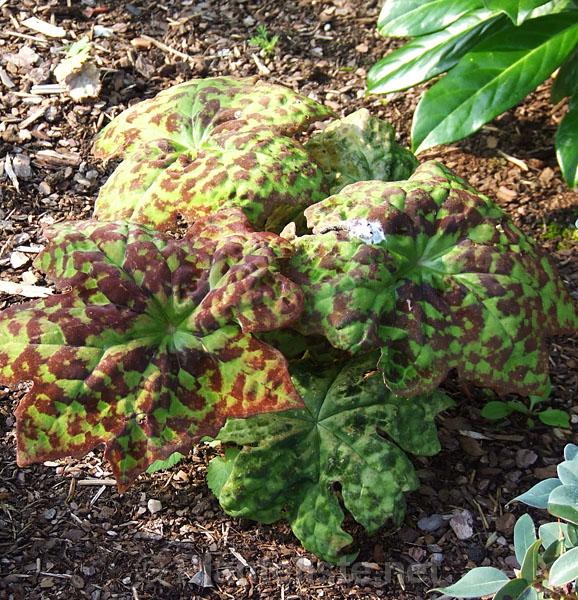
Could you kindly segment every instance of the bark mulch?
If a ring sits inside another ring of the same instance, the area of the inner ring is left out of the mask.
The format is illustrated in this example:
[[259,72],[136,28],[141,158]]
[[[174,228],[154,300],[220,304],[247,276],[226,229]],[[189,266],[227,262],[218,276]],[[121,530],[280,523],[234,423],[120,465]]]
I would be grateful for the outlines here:
[[[489,564],[510,570],[515,566],[511,533],[519,508],[505,503],[541,478],[554,475],[564,444],[578,440],[578,338],[553,339],[551,361],[553,391],[549,404],[572,413],[573,431],[528,424],[520,414],[497,424],[482,419],[483,391],[456,387],[451,390],[460,403],[438,420],[443,451],[435,458],[415,460],[423,486],[409,497],[406,524],[397,532],[384,531],[371,538],[358,534],[360,556],[351,568],[330,567],[302,549],[285,522],[267,526],[226,517],[204,484],[205,470],[213,450],[200,444],[182,464],[170,471],[143,477],[126,493],[120,496],[99,450],[80,460],[65,459],[23,469],[16,467],[13,411],[24,390],[0,389],[0,598],[19,600],[70,598],[141,600],[191,598],[383,598],[395,600],[424,598],[428,588],[455,580],[469,567]],[[385,97],[365,96],[365,72],[394,42],[380,39],[374,30],[379,9],[377,1],[329,0],[185,0],[83,1],[0,0],[0,280],[39,287],[46,284],[31,264],[42,243],[41,225],[89,217],[98,190],[115,166],[98,164],[89,153],[94,134],[124,108],[169,86],[192,78],[225,74],[262,77],[294,88],[346,114],[362,106],[394,123],[401,140],[407,140],[412,116],[421,89]],[[548,105],[548,82],[524,102],[464,142],[429,152],[421,158],[438,158],[499,202],[521,229],[534,235],[555,257],[562,274],[574,294],[578,294],[578,246],[566,233],[578,216],[578,196],[564,185],[554,158],[553,135],[566,107]],[[78,104],[64,94],[44,94],[66,44],[85,35],[92,37],[103,86],[99,98]],[[259,24],[280,37],[270,57],[249,43]],[[46,37],[22,24],[29,16],[64,27],[65,38]],[[0,309],[22,298],[0,292]]]

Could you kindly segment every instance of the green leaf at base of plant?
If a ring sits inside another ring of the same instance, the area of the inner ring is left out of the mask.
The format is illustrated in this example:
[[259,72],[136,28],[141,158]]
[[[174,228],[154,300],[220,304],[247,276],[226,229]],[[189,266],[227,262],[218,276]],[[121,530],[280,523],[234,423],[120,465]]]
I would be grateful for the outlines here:
[[[209,465],[209,479],[220,483],[211,486],[227,514],[269,523],[285,517],[305,547],[329,562],[353,559],[355,555],[351,550],[352,536],[343,529],[344,513],[334,486],[339,485],[343,506],[369,533],[373,533],[388,519],[399,525],[404,513],[404,494],[416,488],[418,482],[412,465],[404,451],[428,455],[438,452],[439,446],[433,420],[438,412],[448,407],[451,401],[441,393],[409,400],[393,396],[385,387],[375,368],[376,356],[360,356],[345,365],[324,368],[305,362],[296,364],[292,369],[293,379],[306,405],[305,409],[241,420],[229,419],[217,438],[242,449],[234,459],[216,459]],[[229,475],[222,486],[223,473]]]
[[146,472],[150,474],[154,473],[159,471],[168,470],[172,468],[181,462],[187,456],[179,452],[172,453],[167,459],[163,460],[156,460],[147,468]]
[[534,544],[537,538],[536,537],[535,525],[530,515],[525,514],[516,521],[514,528],[514,539],[515,555],[520,565],[522,565],[528,549]]
[[493,598],[493,600],[527,600],[525,595],[530,587],[531,583],[523,578],[518,578],[510,581],[500,588]]
[[545,424],[553,427],[570,428],[570,418],[569,414],[565,411],[558,409],[546,409],[539,412],[537,415],[541,422]]

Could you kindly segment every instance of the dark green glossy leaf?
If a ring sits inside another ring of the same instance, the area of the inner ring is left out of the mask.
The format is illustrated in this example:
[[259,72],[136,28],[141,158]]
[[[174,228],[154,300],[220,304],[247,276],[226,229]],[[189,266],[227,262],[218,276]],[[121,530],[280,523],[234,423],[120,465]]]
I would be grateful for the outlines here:
[[484,3],[487,8],[502,12],[508,15],[508,16],[514,24],[519,25],[531,14],[533,10],[543,5],[548,3],[548,0],[484,0]]
[[559,126],[557,131],[555,140],[557,157],[564,178],[570,187],[576,187],[578,184],[578,97],[574,97],[570,103],[569,109]]
[[483,7],[482,0],[386,0],[381,11],[378,21],[378,30],[382,35],[399,37],[418,36],[442,30],[468,12]]
[[257,419],[230,419],[217,437],[223,442],[243,447],[231,466],[227,457],[213,460],[209,467],[210,483],[226,513],[269,523],[285,517],[305,547],[328,561],[350,560],[356,555],[349,552],[352,538],[343,528],[344,514],[335,491],[336,483],[340,486],[343,505],[368,532],[375,532],[388,519],[399,525],[405,510],[404,493],[417,488],[418,482],[414,470],[404,451],[429,455],[438,451],[439,445],[433,421],[436,414],[452,402],[441,393],[409,400],[393,396],[385,387],[375,368],[376,356],[364,355],[344,365],[322,368],[304,361],[293,366],[293,380],[306,405],[305,409],[280,413]]
[[368,91],[375,93],[388,93],[409,88],[448,70],[455,65],[466,52],[473,47],[486,35],[499,29],[504,20],[495,16],[495,12],[482,9],[466,14],[453,23],[441,30],[423,37],[419,37],[387,55],[370,68],[367,79]]
[[521,100],[549,76],[568,56],[578,41],[578,19],[561,14],[547,16],[528,21],[519,27],[511,26],[482,42],[463,57],[454,69],[424,95],[417,108],[414,116],[412,136],[413,147],[419,152],[438,144],[447,143],[460,139],[476,131],[483,125]]
[[552,102],[557,103],[564,98],[575,94],[578,90],[578,48],[577,46],[560,68],[552,86],[551,93]]

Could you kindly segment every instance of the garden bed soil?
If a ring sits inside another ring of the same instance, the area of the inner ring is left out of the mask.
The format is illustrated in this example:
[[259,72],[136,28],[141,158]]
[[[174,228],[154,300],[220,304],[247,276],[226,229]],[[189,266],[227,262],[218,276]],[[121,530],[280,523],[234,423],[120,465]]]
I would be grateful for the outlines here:
[[[326,565],[302,548],[285,522],[267,526],[226,517],[205,485],[206,464],[215,451],[201,444],[178,468],[142,478],[122,496],[110,481],[110,471],[99,450],[80,460],[65,459],[21,469],[16,466],[13,411],[24,390],[0,389],[0,598],[23,600],[69,598],[152,600],[188,598],[348,598],[421,599],[432,586],[456,580],[469,567],[489,564],[511,570],[514,565],[511,529],[521,508],[505,503],[540,479],[554,474],[565,443],[577,440],[578,337],[552,340],[551,366],[553,389],[550,404],[572,413],[573,431],[546,427],[538,422],[530,429],[521,415],[493,425],[479,416],[485,398],[480,390],[448,385],[459,404],[438,419],[443,450],[436,458],[415,460],[423,486],[408,497],[407,517],[401,530],[364,537],[354,526],[361,549],[357,563],[348,569]],[[89,153],[95,132],[126,107],[169,86],[196,77],[221,75],[256,76],[289,86],[328,105],[341,115],[363,107],[395,124],[401,141],[406,141],[420,89],[384,97],[365,95],[366,70],[387,50],[400,42],[383,40],[376,33],[377,1],[136,0],[132,2],[0,0],[0,165],[0,279],[37,286],[46,285],[31,263],[36,245],[42,244],[41,225],[90,216],[98,190],[114,167],[96,162]],[[465,142],[427,152],[422,158],[438,158],[498,202],[522,230],[534,236],[554,256],[561,273],[574,295],[578,295],[578,245],[570,237],[578,212],[578,195],[565,187],[555,161],[552,138],[566,106],[550,107],[548,81],[523,102]],[[62,94],[32,95],[32,85],[54,83],[52,71],[63,55],[64,44],[105,27],[111,37],[95,37],[95,54],[103,85],[99,98],[81,104]],[[280,39],[269,58],[248,42],[260,23]],[[65,28],[66,39],[48,38],[22,25],[32,15]],[[22,300],[18,296],[0,294],[0,308]]]

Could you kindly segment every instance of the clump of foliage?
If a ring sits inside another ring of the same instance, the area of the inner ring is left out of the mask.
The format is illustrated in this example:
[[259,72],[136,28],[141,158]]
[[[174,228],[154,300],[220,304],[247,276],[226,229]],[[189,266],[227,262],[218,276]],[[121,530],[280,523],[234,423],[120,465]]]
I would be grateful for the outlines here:
[[[416,487],[417,479],[408,454],[429,455],[439,451],[433,418],[451,403],[437,387],[454,368],[462,378],[503,392],[542,395],[548,382],[545,336],[578,330],[578,312],[549,258],[537,250],[491,201],[436,162],[416,167],[412,154],[396,145],[392,129],[362,111],[335,122],[304,145],[294,137],[313,121],[331,114],[325,107],[281,87],[226,77],[184,83],[127,110],[111,123],[96,141],[96,155],[125,157],[99,195],[93,221],[55,226],[47,231],[50,242],[35,264],[64,291],[44,300],[13,306],[0,314],[0,381],[9,384],[31,379],[33,386],[16,410],[19,465],[69,455],[80,456],[101,443],[122,490],[144,470],[170,467],[202,436],[216,437],[227,450],[209,466],[209,482],[227,513],[267,522],[285,518],[305,546],[330,561],[353,560],[352,538],[343,525],[346,511],[369,532],[404,518],[404,494]],[[158,231],[174,227],[180,213],[193,222],[182,237]],[[292,219],[305,220],[313,231],[302,236]],[[253,228],[283,229],[283,237]]]
[[264,56],[267,57],[273,55],[279,40],[279,35],[270,35],[265,25],[261,24],[257,26],[255,35],[249,39],[249,44],[260,48]]
[[578,4],[573,0],[409,0],[385,0],[378,22],[378,31],[385,36],[414,38],[375,64],[368,73],[368,90],[377,93],[388,93],[409,88],[448,72],[423,95],[414,115],[412,134],[413,148],[418,152],[436,145],[462,139],[516,104],[559,69],[552,90],[552,101],[555,105],[565,98],[570,97],[567,113],[561,122],[555,140],[558,160],[564,177],[570,186],[575,187],[578,182]]
[[438,590],[454,598],[474,598],[490,596],[495,600],[541,600],[547,598],[555,600],[576,600],[578,596],[578,446],[569,443],[564,450],[564,461],[558,465],[558,477],[545,480],[515,499],[532,507],[546,510],[557,520],[541,525],[536,534],[536,527],[530,515],[524,514],[517,522],[514,528],[514,540],[515,554],[520,567],[516,572],[512,580],[503,572],[493,567],[475,567],[454,585]]

